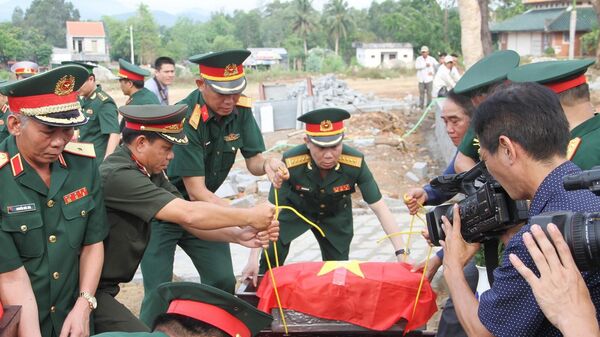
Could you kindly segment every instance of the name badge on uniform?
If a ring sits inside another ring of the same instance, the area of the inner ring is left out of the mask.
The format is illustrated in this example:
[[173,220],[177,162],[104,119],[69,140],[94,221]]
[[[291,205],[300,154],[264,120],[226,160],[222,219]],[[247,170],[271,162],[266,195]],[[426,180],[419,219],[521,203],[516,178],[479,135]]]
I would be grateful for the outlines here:
[[296,190],[308,192],[310,191],[310,188],[305,187],[301,185],[298,184],[294,187],[296,187]]
[[88,115],[92,115],[93,114],[93,110],[91,109],[87,109],[86,112]]
[[35,211],[36,207],[34,203],[29,203],[27,204],[15,205],[11,206],[7,206],[7,213],[9,214],[13,214],[27,212]]
[[351,188],[349,184],[344,184],[344,185],[333,187],[333,192],[336,193],[345,191],[349,191]]
[[84,187],[63,196],[63,199],[66,205],[84,197],[88,195],[88,191],[86,187]]
[[240,134],[236,134],[232,133],[224,137],[224,140],[227,142],[234,141],[240,138]]

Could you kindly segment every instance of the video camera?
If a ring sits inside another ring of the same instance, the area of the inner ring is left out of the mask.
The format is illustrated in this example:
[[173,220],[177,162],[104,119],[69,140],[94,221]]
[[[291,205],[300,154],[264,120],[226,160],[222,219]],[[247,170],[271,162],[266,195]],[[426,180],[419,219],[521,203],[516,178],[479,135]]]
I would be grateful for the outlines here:
[[[430,182],[432,187],[451,193],[464,193],[467,197],[458,203],[461,222],[461,234],[466,242],[483,242],[489,239],[498,237],[508,229],[527,220],[528,214],[527,202],[523,200],[512,200],[508,194],[488,172],[485,163],[481,161],[469,171],[453,175],[439,176]],[[436,207],[425,215],[430,239],[435,246],[440,246],[439,241],[446,237],[443,231],[441,218],[444,214],[452,223],[453,215],[453,204],[445,204]]]
[[[589,213],[566,211],[558,211],[545,213],[535,216],[530,219],[530,224],[539,224],[548,235],[547,229],[548,223],[554,223],[561,232],[580,271],[600,270],[600,213]],[[596,166],[590,170],[581,172],[570,176],[563,177],[563,187],[568,191],[583,189],[588,189],[598,196],[600,196],[600,166]]]

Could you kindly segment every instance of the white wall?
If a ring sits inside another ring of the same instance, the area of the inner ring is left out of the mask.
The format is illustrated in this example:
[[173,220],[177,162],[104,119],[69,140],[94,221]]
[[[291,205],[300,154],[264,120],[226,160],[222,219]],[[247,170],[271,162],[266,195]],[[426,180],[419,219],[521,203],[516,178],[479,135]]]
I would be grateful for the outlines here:
[[[102,37],[93,37],[95,38],[87,37],[83,37],[82,51],[83,53],[92,54],[99,54],[106,55],[106,39]],[[67,47],[71,52],[76,53],[78,52],[76,48],[77,48],[76,43],[74,46],[73,36],[67,36]],[[94,41],[96,41],[95,44],[95,49],[94,46]]]
[[542,53],[542,32],[509,32],[507,42],[507,49],[511,49],[522,55],[540,56]]
[[[357,62],[361,65],[368,68],[375,68],[381,66],[386,68],[397,67],[413,67],[413,52],[412,48],[377,49],[373,49],[357,48],[356,54],[357,56]],[[389,55],[393,53],[396,53],[396,59],[390,60]],[[383,55],[383,64],[382,61],[382,53]]]

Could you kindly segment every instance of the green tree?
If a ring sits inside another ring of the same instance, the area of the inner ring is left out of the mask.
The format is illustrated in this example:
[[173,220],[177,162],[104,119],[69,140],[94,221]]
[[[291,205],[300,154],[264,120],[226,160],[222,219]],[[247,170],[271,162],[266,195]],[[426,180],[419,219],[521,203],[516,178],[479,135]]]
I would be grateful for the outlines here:
[[112,60],[116,60],[120,58],[129,59],[130,55],[129,25],[126,22],[118,20],[108,16],[103,16],[102,19],[107,35],[107,41],[108,39],[110,57]]
[[527,11],[521,0],[490,0],[490,7],[492,10],[491,14],[494,21],[499,22]]
[[140,64],[152,63],[157,56],[157,51],[160,45],[159,28],[148,6],[142,3],[141,3],[135,16],[131,17],[128,21],[129,24],[133,26],[134,43],[135,53]]
[[11,19],[11,23],[12,21],[13,25],[20,26],[23,24],[24,16],[25,15],[23,10],[19,7],[18,6],[14,8],[13,13]]
[[230,49],[238,49],[243,47],[241,41],[237,40],[235,36],[229,35],[218,35],[213,41],[211,45],[211,50],[214,51],[220,51]]
[[166,55],[170,55],[176,60],[182,61],[193,55],[208,52],[210,49],[210,45],[203,28],[203,24],[195,22],[189,18],[185,17],[179,17],[174,26],[166,30],[162,38],[162,46],[164,46],[162,54]]
[[5,63],[10,60],[30,60],[42,65],[48,65],[52,51],[52,46],[45,41],[45,38],[34,29],[26,29],[13,25],[10,22],[0,23],[0,62]]
[[297,34],[303,39],[304,49],[304,53],[306,56],[308,52],[307,37],[312,31],[316,29],[316,23],[315,16],[316,12],[312,6],[312,0],[293,0],[292,3],[293,12],[292,15],[292,27],[293,31]]
[[333,35],[334,41],[334,51],[336,55],[339,55],[339,42],[341,37],[346,38],[349,30],[353,23],[351,20],[348,4],[345,0],[330,0],[324,7],[324,13],[326,16],[326,22],[330,31]]
[[260,31],[261,21],[262,19],[260,11],[255,9],[246,13],[246,12],[239,10],[234,11],[233,19],[235,36],[242,42],[245,48],[252,47],[263,47]]
[[33,0],[30,6],[25,12],[24,21],[27,28],[34,28],[44,37],[47,42],[56,47],[66,47],[66,21],[79,21],[80,15],[78,10],[74,7],[72,3],[64,0]]

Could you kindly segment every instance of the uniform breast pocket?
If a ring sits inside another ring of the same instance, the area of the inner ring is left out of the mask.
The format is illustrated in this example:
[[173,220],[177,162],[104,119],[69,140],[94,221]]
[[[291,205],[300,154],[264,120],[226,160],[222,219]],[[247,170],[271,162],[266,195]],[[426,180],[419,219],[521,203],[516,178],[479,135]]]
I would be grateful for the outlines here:
[[39,211],[27,212],[15,214],[6,214],[2,215],[1,228],[4,232],[10,233],[13,238],[16,246],[19,252],[20,256],[29,258],[38,257],[43,254],[46,245],[45,240],[45,236],[42,217]]
[[222,168],[228,170],[234,164],[237,153],[238,150],[242,147],[243,143],[241,139],[238,139],[233,141],[226,141],[222,150],[223,152],[223,163]]
[[84,236],[86,231],[88,219],[95,206],[94,199],[88,196],[73,202],[67,205],[63,206],[62,210],[65,220],[65,230],[70,244],[72,248],[78,248],[82,246]]

